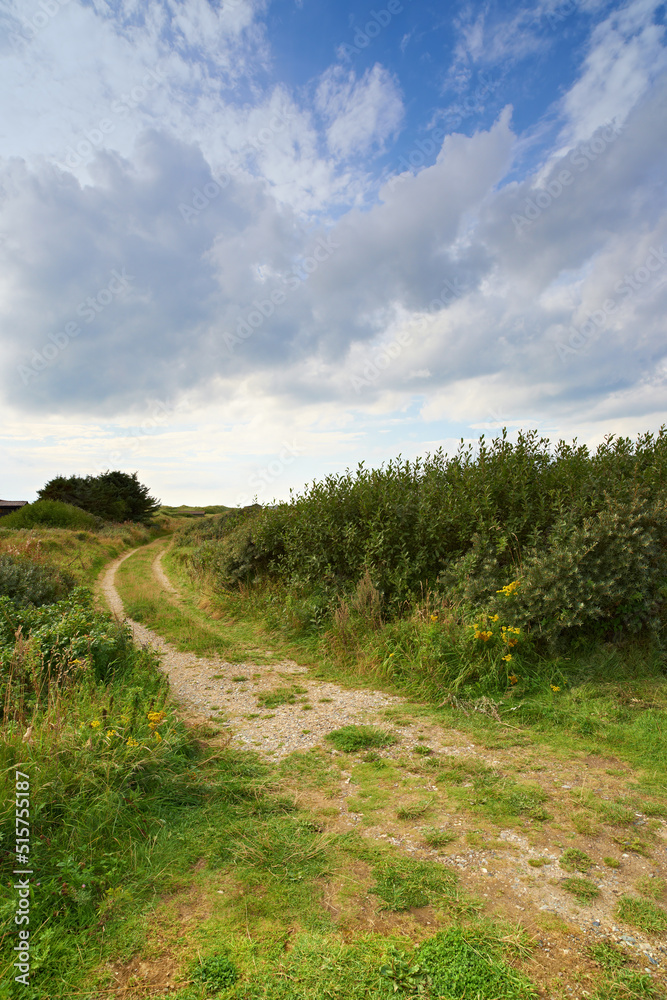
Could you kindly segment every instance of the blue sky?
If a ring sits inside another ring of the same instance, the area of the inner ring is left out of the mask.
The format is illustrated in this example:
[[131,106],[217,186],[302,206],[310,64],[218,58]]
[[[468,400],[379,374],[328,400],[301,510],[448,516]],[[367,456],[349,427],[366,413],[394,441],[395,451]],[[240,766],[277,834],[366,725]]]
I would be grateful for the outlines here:
[[665,210],[667,75],[664,4],[646,0],[617,4],[588,0],[523,4],[300,0],[91,0],[5,0],[0,15],[0,329],[3,363],[0,379],[0,495],[29,499],[50,476],[118,468],[137,472],[166,503],[265,503],[333,470],[456,447],[458,440],[536,427],[547,436],[596,443],[606,435],[655,430],[667,419],[667,214]]

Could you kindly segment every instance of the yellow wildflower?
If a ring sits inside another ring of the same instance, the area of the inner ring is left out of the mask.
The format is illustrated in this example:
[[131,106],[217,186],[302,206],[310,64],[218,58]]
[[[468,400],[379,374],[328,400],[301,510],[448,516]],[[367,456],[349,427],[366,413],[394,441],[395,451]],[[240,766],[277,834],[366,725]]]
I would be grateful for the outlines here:
[[137,740],[136,742],[132,737],[128,738],[126,746],[130,747],[135,747],[139,745]]
[[162,741],[162,737],[159,732],[155,731],[154,734],[155,737],[158,742],[160,742]]
[[517,675],[511,674],[508,679],[512,685],[515,685],[518,681],[519,679]]
[[551,684],[553,685],[550,685],[551,689],[553,692],[557,692],[560,691],[560,686]]
[[106,733],[107,738],[113,737],[118,735],[116,731],[112,729],[108,729]]
[[481,639],[485,642],[489,641],[489,639],[493,637],[493,632],[489,630],[479,630],[475,632],[475,639]]
[[147,713],[147,717],[150,722],[156,724],[160,724],[166,717],[166,713],[163,711],[156,712],[152,711]]
[[499,616],[500,615],[496,614],[492,616],[490,616],[489,620],[492,622],[496,622],[499,620]]
[[496,593],[501,593],[506,596],[509,596],[517,590],[520,585],[520,581],[513,581],[511,583],[496,591]]
[[504,656],[503,655],[502,659],[507,662],[509,662],[513,659],[512,654],[508,654]]
[[98,720],[94,720],[90,722],[90,724],[91,728],[96,729],[100,727],[102,723]]

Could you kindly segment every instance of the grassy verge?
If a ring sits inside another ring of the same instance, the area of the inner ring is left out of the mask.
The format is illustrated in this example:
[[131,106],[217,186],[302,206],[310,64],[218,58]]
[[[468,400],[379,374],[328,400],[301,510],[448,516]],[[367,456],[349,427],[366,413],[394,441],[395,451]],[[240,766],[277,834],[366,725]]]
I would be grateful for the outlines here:
[[94,531],[84,530],[74,531],[66,529],[41,527],[29,529],[4,528],[0,520],[0,555],[7,554],[26,558],[34,563],[52,565],[72,575],[79,584],[92,587],[103,566],[127,550],[144,544],[154,538],[156,533],[164,529],[159,526],[148,528],[141,525],[113,525]]

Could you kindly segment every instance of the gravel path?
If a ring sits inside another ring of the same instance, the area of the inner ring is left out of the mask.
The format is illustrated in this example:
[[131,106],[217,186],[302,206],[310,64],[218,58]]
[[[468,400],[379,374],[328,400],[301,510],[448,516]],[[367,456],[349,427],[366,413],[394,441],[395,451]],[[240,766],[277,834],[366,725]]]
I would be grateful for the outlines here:
[[[215,722],[230,730],[236,738],[275,760],[297,750],[305,750],[321,744],[327,732],[349,723],[377,723],[385,708],[402,703],[401,699],[378,692],[345,689],[335,684],[316,680],[309,676],[307,669],[290,660],[270,665],[249,662],[231,663],[220,658],[203,658],[177,649],[152,630],[126,617],[114,580],[117,567],[138,550],[133,550],[110,564],[100,582],[100,588],[113,614],[129,623],[136,641],[160,651],[163,669],[169,679],[173,696],[186,713]],[[153,573],[165,592],[164,601],[178,601],[177,592],[163,571],[161,560],[164,550],[160,549],[153,563]],[[258,696],[269,694],[277,688],[291,689],[292,703],[268,708],[258,704]]]

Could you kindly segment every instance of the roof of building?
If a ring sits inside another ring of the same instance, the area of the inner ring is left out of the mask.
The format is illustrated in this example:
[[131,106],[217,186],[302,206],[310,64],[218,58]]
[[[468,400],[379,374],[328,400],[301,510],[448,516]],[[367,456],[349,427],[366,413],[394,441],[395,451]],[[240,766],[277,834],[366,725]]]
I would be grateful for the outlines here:
[[15,501],[5,500],[0,500],[0,507],[8,507],[6,506],[17,507],[27,505],[30,501],[20,500]]

